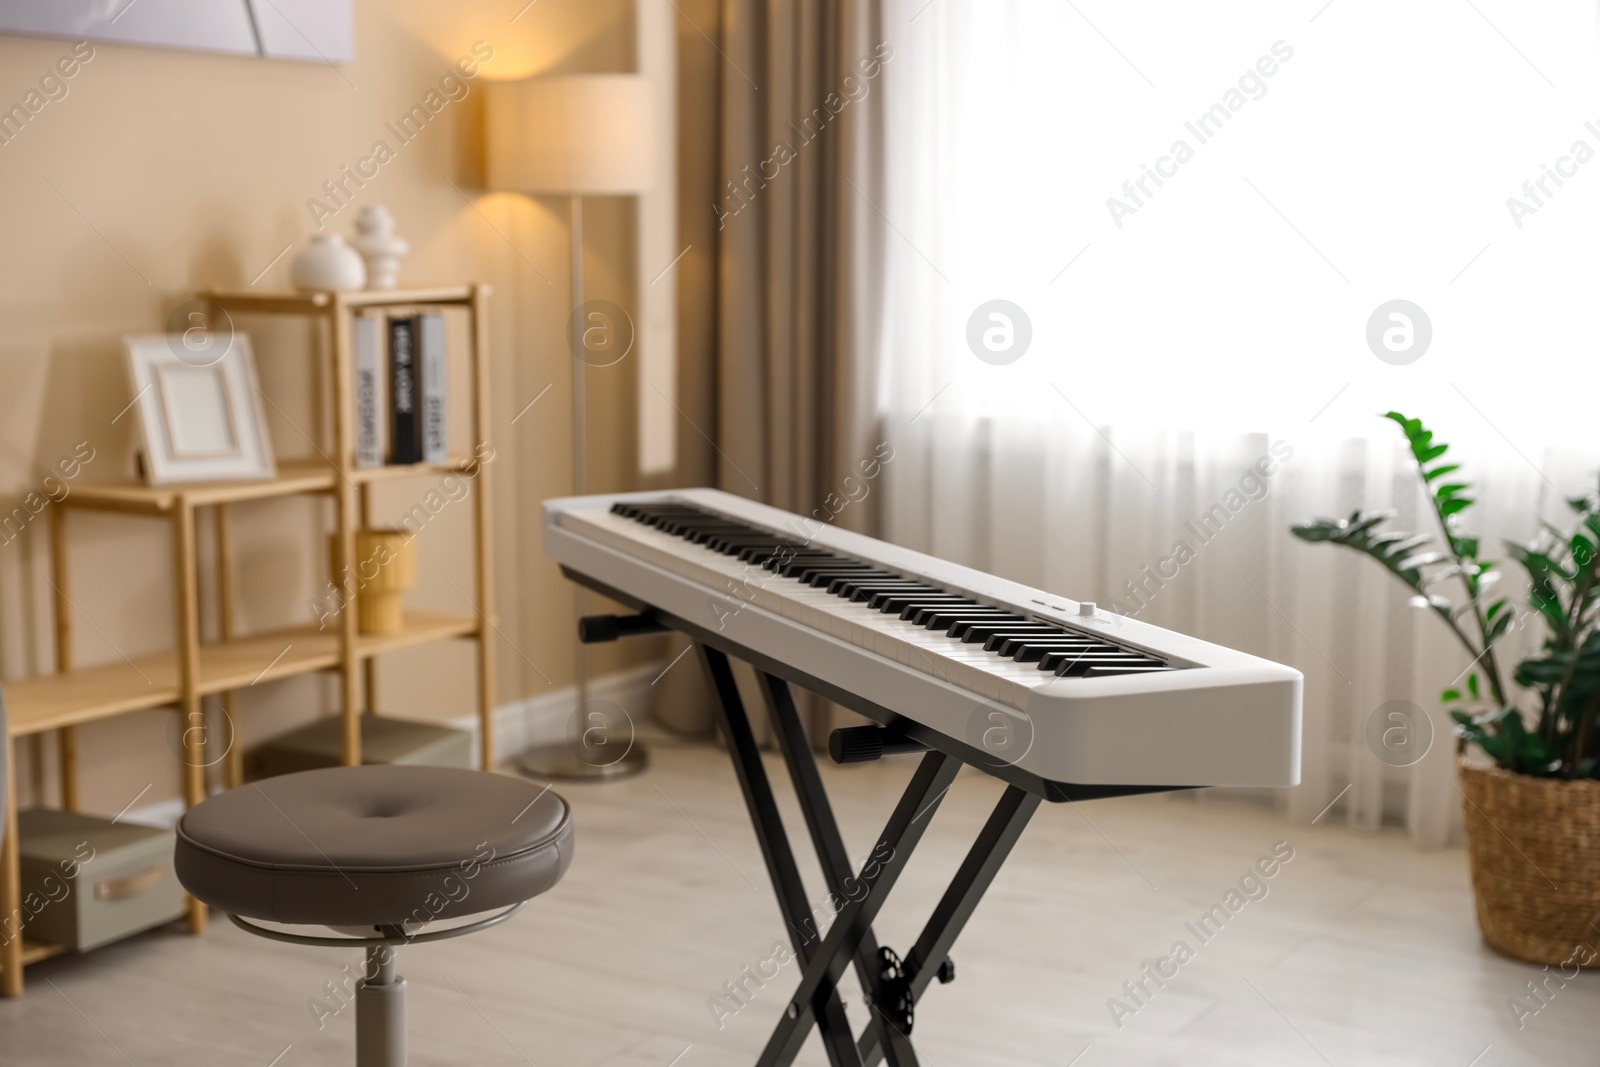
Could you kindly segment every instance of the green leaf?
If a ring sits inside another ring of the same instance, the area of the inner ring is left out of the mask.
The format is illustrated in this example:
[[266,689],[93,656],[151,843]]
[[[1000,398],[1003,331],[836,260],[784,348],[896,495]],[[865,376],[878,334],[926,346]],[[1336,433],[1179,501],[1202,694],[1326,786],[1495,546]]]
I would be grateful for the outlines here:
[[1468,691],[1474,699],[1479,699],[1480,695],[1478,679],[1476,672],[1468,673],[1466,682]]
[[[1461,700],[1461,694],[1459,690],[1451,688],[1441,691],[1440,698],[1441,703],[1455,702]],[[1455,715],[1461,713],[1451,713]]]
[[1460,464],[1443,464],[1423,472],[1423,476],[1425,481],[1429,482],[1460,469]]
[[1491,645],[1508,631],[1515,620],[1514,613],[1506,612],[1488,624],[1484,635],[1485,645]]
[[1341,545],[1373,558],[1407,585],[1413,592],[1424,596],[1424,578],[1420,569],[1407,566],[1404,561],[1413,550],[1429,540],[1425,535],[1398,534],[1394,531],[1384,531],[1379,528],[1394,515],[1389,511],[1367,515],[1358,510],[1343,520],[1317,519],[1296,524],[1290,528],[1294,536],[1309,542]]
[[1595,543],[1579,533],[1573,533],[1569,541],[1569,547],[1573,562],[1579,570],[1585,569],[1593,561],[1595,554]]
[[1441,514],[1447,517],[1454,515],[1472,506],[1476,501],[1470,498],[1462,497],[1454,497],[1439,504],[1439,510]]

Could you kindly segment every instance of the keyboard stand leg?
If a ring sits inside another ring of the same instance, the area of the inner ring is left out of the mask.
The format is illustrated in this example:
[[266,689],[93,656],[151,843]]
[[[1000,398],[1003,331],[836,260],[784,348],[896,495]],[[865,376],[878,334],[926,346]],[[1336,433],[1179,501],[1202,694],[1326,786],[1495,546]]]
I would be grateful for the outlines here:
[[[726,654],[697,643],[698,651],[717,697],[715,709],[774,888],[780,910],[801,965],[809,970],[822,947],[795,860]],[[832,1067],[862,1067],[862,1061],[837,988],[831,984],[814,999],[820,1010],[816,1020]],[[813,1021],[809,1008],[806,1021]]]
[[[726,653],[696,645],[717,697],[715,708],[792,943],[804,968],[798,988],[758,1062],[758,1067],[790,1067],[815,1024],[832,1065],[850,1067],[917,1067],[918,1059],[908,1036],[885,1010],[889,1006],[872,925],[961,765],[957,759],[933,750],[924,755],[863,869],[856,876],[851,866],[813,754],[786,681],[759,670],[756,674],[830,893],[844,902],[820,945],[793,854]],[[913,1005],[946,962],[950,949],[1040,803],[1040,797],[1015,786],[1007,787],[903,964],[904,985]],[[852,1037],[837,984],[852,962],[872,1012],[858,1041]]]
[[[860,891],[817,767],[816,759],[787,682],[760,670],[757,675],[778,742],[786,764],[828,888],[833,897],[844,902]],[[898,1030],[886,1016],[868,1018],[866,1031],[858,1043],[863,1059],[872,1058],[864,1067],[871,1067],[881,1054],[890,1067],[916,1067],[918,1061],[907,1036]],[[878,959],[879,949],[871,929],[866,930],[854,955],[855,972],[870,1009],[878,1013],[886,1002]],[[890,1039],[886,1046],[882,1041],[885,1032]]]
[[[1008,786],[904,962],[911,984],[912,1002],[916,1003],[943,963],[953,944],[1040,803],[1040,798],[1015,786]],[[893,1067],[892,1052],[881,1048],[878,1028],[867,1028],[858,1044],[865,1067],[876,1065],[881,1052]]]
[[[922,758],[842,909],[838,912],[822,944],[806,965],[796,992],[757,1063],[757,1067],[790,1067],[814,1024],[821,1026],[816,1007],[829,1005],[844,972],[852,961],[931,819],[932,814],[955,779],[960,761],[932,750]],[[905,1063],[915,1063],[908,1040],[904,1041]]]

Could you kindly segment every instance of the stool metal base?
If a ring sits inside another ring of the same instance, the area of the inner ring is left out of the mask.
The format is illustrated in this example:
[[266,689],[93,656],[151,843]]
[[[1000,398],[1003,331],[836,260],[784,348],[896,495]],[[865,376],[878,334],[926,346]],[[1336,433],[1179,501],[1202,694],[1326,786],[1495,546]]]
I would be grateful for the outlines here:
[[396,974],[396,949],[386,944],[368,946],[366,970],[356,993],[356,1067],[406,1067],[408,1060],[406,1015],[406,981]]
[[502,923],[521,910],[527,901],[522,901],[480,920],[460,926],[437,930],[407,934],[403,926],[380,925],[373,928],[383,932],[373,937],[336,937],[305,935],[261,926],[229,912],[228,918],[235,925],[252,934],[266,939],[314,947],[333,947],[340,948],[381,945],[395,946],[428,943],[473,933]]
[[228,919],[243,930],[266,939],[316,947],[366,947],[366,967],[356,993],[356,1067],[407,1067],[406,981],[396,973],[396,946],[443,940],[483,930],[506,921],[524,906],[525,900],[477,921],[459,926],[407,934],[403,925],[376,925],[377,937],[335,937],[300,934],[261,926],[229,912]]

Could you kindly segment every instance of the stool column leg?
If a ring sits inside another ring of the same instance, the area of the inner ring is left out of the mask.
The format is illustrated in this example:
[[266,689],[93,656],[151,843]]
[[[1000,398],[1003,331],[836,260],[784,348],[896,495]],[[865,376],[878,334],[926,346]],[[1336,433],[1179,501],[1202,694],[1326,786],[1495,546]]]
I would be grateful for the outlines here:
[[405,1004],[406,982],[396,974],[396,952],[392,947],[379,945],[368,947],[365,975],[356,994],[356,1067],[405,1067],[408,1062]]

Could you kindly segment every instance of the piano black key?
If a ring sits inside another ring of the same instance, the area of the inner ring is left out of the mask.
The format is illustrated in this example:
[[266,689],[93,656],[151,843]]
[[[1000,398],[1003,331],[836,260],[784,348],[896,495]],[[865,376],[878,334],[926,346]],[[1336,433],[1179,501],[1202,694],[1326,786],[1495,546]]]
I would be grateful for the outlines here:
[[662,522],[670,520],[683,518],[685,513],[671,510],[662,510],[660,511],[645,511],[639,516],[639,520],[647,525],[659,527]]
[[776,539],[756,536],[745,532],[733,532],[703,531],[694,535],[691,539],[715,551],[725,554],[736,554],[739,549],[758,546],[773,547],[780,543]]
[[808,557],[798,559],[789,567],[784,569],[785,576],[792,577],[803,582],[810,582],[814,576],[823,573],[832,573],[838,575],[869,574],[890,575],[887,571],[865,564],[831,558],[816,558]]
[[829,568],[818,572],[812,576],[811,584],[835,593],[847,583],[868,584],[903,584],[911,581],[900,575],[878,569],[864,570],[856,570]]
[[854,578],[866,580],[875,579],[889,580],[895,577],[887,572],[871,569],[853,569],[830,566],[803,570],[794,576],[805,584],[827,590],[835,580]]
[[693,517],[664,517],[656,523],[657,527],[665,532],[679,536],[683,536],[687,532],[696,528],[700,520]]
[[917,624],[932,629],[946,629],[959,619],[990,619],[1002,616],[1017,617],[1000,609],[974,603],[965,603],[947,607],[933,608],[920,613],[913,619]]
[[1075,648],[1048,649],[1039,661],[1041,670],[1055,670],[1064,664],[1091,655],[1103,653],[1126,653],[1136,655],[1144,655],[1110,645],[1104,645],[1097,649],[1084,650]]
[[864,581],[847,577],[841,577],[827,584],[827,591],[846,600],[869,600],[879,593],[932,593],[937,591],[920,582],[913,582],[906,579],[883,579],[883,577],[873,577]]
[[1042,642],[1026,640],[1015,640],[1004,643],[998,651],[1003,657],[1015,659],[1020,662],[1039,662],[1047,652],[1092,652],[1102,647],[1088,642]]
[[805,575],[827,567],[856,569],[865,568],[866,564],[856,564],[841,560],[828,554],[818,553],[810,551],[800,551],[780,567],[774,567],[784,576],[805,580]]
[[966,628],[961,640],[966,643],[985,643],[997,635],[1004,635],[1008,637],[1046,637],[1063,632],[1058,628],[1042,624],[1026,623],[995,622],[972,625]]
[[745,538],[716,538],[707,542],[707,547],[726,555],[736,557],[747,550],[762,551],[769,553],[776,552],[785,546],[780,542],[768,541]]
[[869,598],[868,607],[884,613],[906,616],[907,608],[914,606],[919,608],[944,603],[949,603],[948,594],[915,590],[906,591],[889,591],[881,592]]
[[857,586],[847,592],[843,591],[838,595],[845,596],[854,602],[869,603],[876,597],[897,594],[924,597],[936,596],[938,591],[914,585],[902,586],[868,586]]
[[1054,671],[1057,676],[1074,677],[1088,676],[1089,672],[1096,668],[1130,668],[1144,666],[1163,666],[1159,661],[1146,657],[1137,657],[1117,658],[1097,655],[1078,658],[1064,663]]
[[1108,677],[1112,676],[1154,673],[1172,670],[1171,666],[1163,665],[1097,666],[1092,666],[1085,672],[1084,677]]
[[847,576],[834,578],[826,587],[828,592],[849,598],[860,592],[872,593],[880,591],[890,591],[908,589],[930,590],[921,583],[898,577],[858,576]]
[[[782,569],[785,574],[789,574],[789,568],[802,568],[802,566],[817,566],[823,563],[832,563],[839,566],[846,566],[846,561],[829,552],[816,552],[810,549],[800,549],[779,568],[772,569]],[[855,566],[866,566],[866,563],[859,563]]]
[[965,619],[954,622],[946,631],[947,635],[957,640],[965,641],[973,629],[989,626],[1011,626],[1028,625],[1027,619],[1019,616],[1002,614],[975,619]]
[[1000,652],[1009,644],[1013,650],[1004,652],[1007,656],[1011,655],[1016,645],[1027,643],[1049,644],[1053,643],[1068,647],[1078,646],[1081,642],[1074,635],[1053,628],[1040,631],[1005,630],[992,634],[983,642],[986,651]]
[[[919,600],[902,605],[898,613],[899,618],[909,621],[939,601]],[[891,610],[886,608],[881,610]]]

